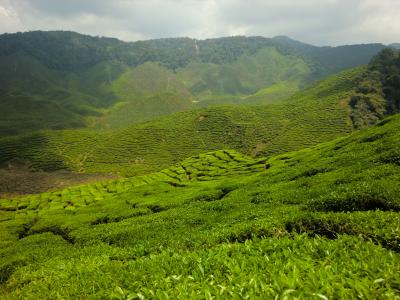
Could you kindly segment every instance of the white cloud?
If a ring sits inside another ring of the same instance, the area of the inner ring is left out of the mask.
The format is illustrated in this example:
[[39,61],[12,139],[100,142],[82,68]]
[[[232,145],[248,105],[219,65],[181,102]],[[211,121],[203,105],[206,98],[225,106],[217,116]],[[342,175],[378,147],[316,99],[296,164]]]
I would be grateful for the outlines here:
[[227,0],[67,0],[0,0],[0,31],[5,32],[13,32],[23,30],[71,30],[94,35],[112,36],[127,40],[132,40],[165,37],[188,36],[199,38],[204,38],[231,35],[261,35],[266,36],[285,35],[307,42],[317,44],[336,44],[370,42],[380,42],[387,43],[399,40],[400,20],[397,15],[400,11],[400,1],[394,0]]
[[16,31],[19,29],[20,25],[20,21],[19,16],[16,10],[11,6],[9,1],[0,0],[0,27],[3,32],[10,32]]
[[16,12],[13,9],[1,6],[0,7],[0,16],[6,18],[13,18],[17,16]]

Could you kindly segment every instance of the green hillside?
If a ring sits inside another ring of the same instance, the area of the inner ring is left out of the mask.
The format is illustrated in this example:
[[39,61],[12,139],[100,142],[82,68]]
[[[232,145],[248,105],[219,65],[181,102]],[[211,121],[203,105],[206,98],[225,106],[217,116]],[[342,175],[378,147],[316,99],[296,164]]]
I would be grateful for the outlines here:
[[240,298],[374,298],[397,299],[400,294],[399,220],[400,202],[400,115],[383,120],[373,127],[336,140],[299,151],[287,153],[264,160],[254,160],[232,151],[218,151],[191,158],[164,171],[150,175],[77,187],[0,202],[0,297],[6,299],[29,298],[111,298],[115,299],[176,298],[207,299]]
[[116,108],[109,111],[95,125],[100,128],[116,128],[153,119],[158,116],[180,111],[209,106],[232,104],[264,104],[289,97],[311,81],[312,71],[309,65],[302,59],[295,55],[283,54],[273,47],[260,50],[251,56],[243,55],[234,62],[223,64],[218,64],[194,62],[184,67],[174,71],[166,68],[159,64],[147,63],[129,69],[112,83],[114,94],[123,101]]
[[[373,125],[386,116],[400,112],[399,94],[400,88],[399,53],[386,48],[370,62],[369,66],[348,70],[321,81],[309,88],[297,93],[288,99],[262,106],[230,106],[206,108],[176,113],[166,117],[121,129],[105,131],[82,130],[48,131],[37,132],[27,135],[0,139],[0,164],[16,158],[26,162],[36,169],[48,171],[63,169],[86,173],[110,172],[124,176],[138,175],[160,170],[191,156],[210,151],[229,148],[250,156],[271,155],[299,149],[330,140],[354,130]],[[163,98],[176,102],[174,95],[187,92],[169,71],[161,72],[161,65],[148,63],[140,67],[123,80],[152,77],[148,74],[165,74],[156,85],[141,85],[142,89],[134,89],[145,96],[154,86],[165,91],[164,96],[144,98],[155,101],[154,106],[162,106]],[[272,87],[253,96],[255,101],[265,93],[272,92]],[[135,94],[130,91],[125,91],[116,85],[126,96]],[[121,111],[126,113],[127,117],[132,115],[130,111],[124,110],[122,105]],[[120,118],[113,120],[123,124],[124,120]]]
[[178,76],[188,85],[191,92],[196,96],[202,97],[216,95],[246,95],[254,93],[261,89],[274,84],[278,82],[287,81],[299,84],[304,84],[312,72],[309,65],[299,56],[292,54],[283,54],[273,47],[269,47],[258,51],[254,55],[250,56],[243,55],[236,61],[229,64],[220,65],[214,64],[204,64],[190,65],[177,71]]
[[49,69],[34,58],[21,53],[8,56],[0,56],[0,79],[2,83],[0,90],[0,136],[9,135],[46,128],[53,129],[78,128],[88,126],[90,118],[101,116],[101,110],[116,102],[117,98],[105,82],[115,80],[125,67],[117,62],[104,62],[84,70],[73,72],[67,72]]
[[168,69],[157,63],[147,62],[135,68],[130,68],[111,84],[111,89],[116,96],[121,102],[109,110],[100,118],[95,121],[95,127],[100,128],[120,128],[129,125],[153,119],[157,117],[170,114],[175,112],[193,109],[192,95],[185,84],[181,81],[173,71]]
[[348,103],[355,92],[355,84],[366,69],[361,68],[343,72],[324,80],[312,87],[281,103],[262,106],[236,106],[216,107],[177,113],[169,116],[123,129],[104,132],[87,130],[45,131],[27,135],[0,139],[0,162],[16,158],[28,161],[37,169],[50,170],[65,168],[80,172],[114,172],[131,176],[160,170],[191,156],[210,151],[229,148],[251,156],[270,155],[299,149],[336,138],[353,130],[353,124],[350,118],[352,111]]
[[236,37],[202,40],[186,38],[164,39],[127,43],[115,39],[94,37],[61,31],[47,32],[35,31],[33,32],[0,35],[0,136],[14,135],[42,129],[61,129],[91,127],[100,128],[120,128],[167,115],[174,112],[218,104],[264,104],[287,98],[299,90],[326,76],[345,69],[365,64],[384,46],[379,44],[359,45],[340,47],[322,48],[304,44],[289,39],[254,37]]

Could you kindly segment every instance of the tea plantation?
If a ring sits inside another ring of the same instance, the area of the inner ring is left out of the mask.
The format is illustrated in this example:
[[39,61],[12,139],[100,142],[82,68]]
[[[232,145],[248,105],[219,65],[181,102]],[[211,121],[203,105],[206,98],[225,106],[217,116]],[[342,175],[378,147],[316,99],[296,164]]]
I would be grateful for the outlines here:
[[356,68],[330,77],[282,102],[263,106],[231,106],[207,108],[178,113],[159,119],[122,129],[106,131],[81,130],[45,131],[19,136],[0,139],[0,163],[17,158],[27,161],[35,168],[49,171],[65,168],[75,171],[88,173],[99,172],[113,172],[125,176],[141,175],[147,173],[161,170],[186,158],[210,151],[222,149],[233,149],[245,155],[258,156],[272,155],[300,149],[331,140],[352,131],[353,125],[350,116],[352,111],[348,103],[355,92],[356,82],[366,68]]
[[[400,149],[400,115],[395,115],[368,129],[314,147],[255,160],[232,150],[221,150],[191,157],[157,173],[71,188],[59,191],[0,201],[0,298],[5,299],[177,299],[266,299],[398,299],[400,295]],[[311,143],[317,143],[321,138],[316,130]],[[45,142],[53,143],[50,138],[56,136],[42,135]],[[95,134],[87,137],[88,142],[97,138]],[[156,151],[148,144],[149,155]],[[230,145],[235,145],[234,136],[226,139],[233,141]],[[288,132],[287,141],[293,137]],[[152,127],[144,124],[142,129]]]

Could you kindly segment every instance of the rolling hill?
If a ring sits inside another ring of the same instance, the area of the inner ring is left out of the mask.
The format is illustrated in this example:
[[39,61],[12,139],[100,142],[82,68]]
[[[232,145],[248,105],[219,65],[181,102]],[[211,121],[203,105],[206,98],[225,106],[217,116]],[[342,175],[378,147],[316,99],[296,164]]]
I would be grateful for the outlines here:
[[0,35],[0,131],[1,136],[30,132],[41,129],[61,129],[91,127],[104,129],[121,128],[179,111],[219,104],[263,104],[278,101],[288,97],[319,79],[345,69],[366,63],[385,46],[378,44],[358,45],[338,47],[317,47],[301,43],[288,38],[236,37],[202,40],[186,38],[152,40],[127,43],[115,39],[86,36],[71,32],[35,32]]
[[379,298],[383,295],[394,300],[399,294],[399,260],[400,162],[400,115],[382,121],[373,127],[311,148],[258,160],[251,159],[233,151],[218,151],[191,158],[156,174],[82,186],[0,202],[0,298],[76,298],[83,297],[124,299],[131,298],[270,298],[288,296],[302,298]]
[[84,130],[42,131],[20,136],[0,139],[0,163],[17,158],[30,164],[33,168],[50,171],[65,168],[79,172],[116,172],[127,177],[160,170],[191,156],[210,151],[222,149],[232,149],[248,155],[256,156],[277,154],[310,146],[329,140],[352,131],[354,127],[350,117],[352,110],[349,104],[351,97],[356,93],[355,88],[359,77],[365,72],[365,68],[358,68],[335,75],[322,81],[314,86],[281,103],[262,106],[235,106],[215,107],[181,112],[155,120],[117,130],[103,131]]

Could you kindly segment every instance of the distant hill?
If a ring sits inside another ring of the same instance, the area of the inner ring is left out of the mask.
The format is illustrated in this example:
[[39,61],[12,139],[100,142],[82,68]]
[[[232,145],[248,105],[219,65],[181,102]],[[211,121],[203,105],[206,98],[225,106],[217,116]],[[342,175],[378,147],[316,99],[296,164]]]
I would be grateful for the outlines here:
[[198,40],[188,38],[162,39],[129,43],[110,38],[93,37],[71,32],[56,31],[52,32],[33,31],[33,32],[0,35],[0,135],[12,135],[40,129],[59,129],[89,127],[106,128],[116,128],[138,123],[175,112],[206,106],[225,104],[261,104],[279,101],[288,97],[317,80],[341,70],[367,63],[384,46],[380,44],[357,45],[338,47],[316,47],[282,37],[271,38],[255,37],[229,37],[216,39]]
[[392,48],[400,49],[400,43],[392,43],[394,44],[390,44],[389,47],[394,47]]
[[274,38],[280,45],[292,48],[303,56],[315,62],[320,67],[316,70],[322,75],[332,74],[344,69],[368,63],[371,58],[385,47],[381,44],[376,43],[372,44],[346,45],[334,47],[327,46],[319,47],[307,44],[283,36],[279,36]]

